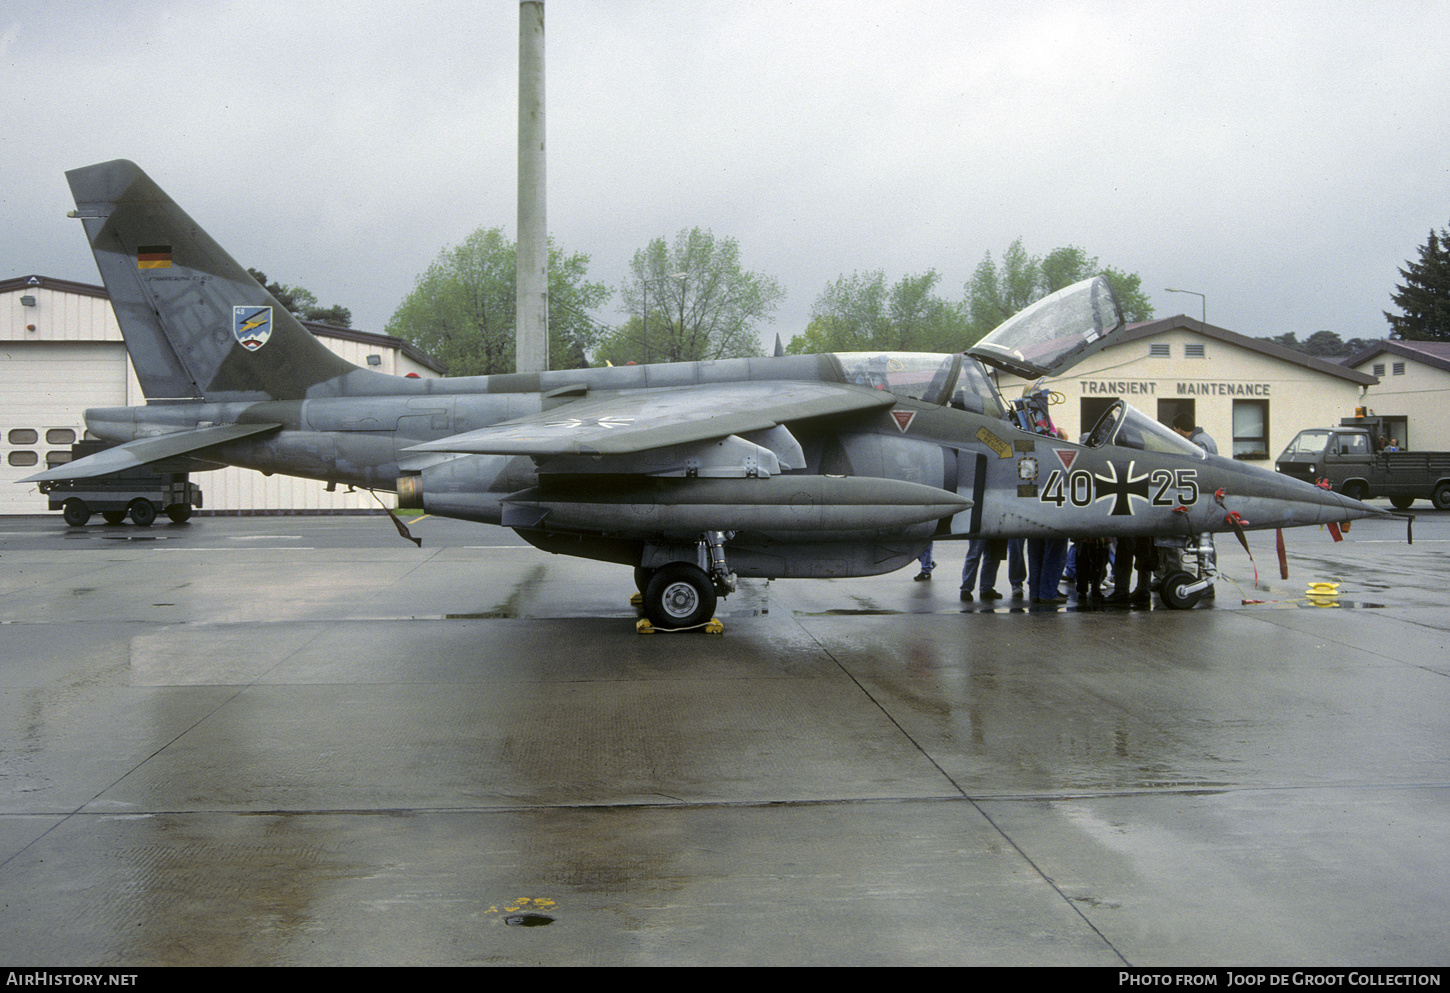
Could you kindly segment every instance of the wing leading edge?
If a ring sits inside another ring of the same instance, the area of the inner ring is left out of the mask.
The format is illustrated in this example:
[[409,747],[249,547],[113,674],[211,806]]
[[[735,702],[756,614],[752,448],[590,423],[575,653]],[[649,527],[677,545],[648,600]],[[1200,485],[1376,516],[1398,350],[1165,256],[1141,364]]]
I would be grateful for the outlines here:
[[849,384],[796,382],[757,382],[697,386],[616,394],[598,399],[583,399],[518,419],[411,447],[408,451],[471,454],[526,455],[535,457],[628,455],[774,429],[785,422],[882,410],[894,405],[895,397],[887,392]]

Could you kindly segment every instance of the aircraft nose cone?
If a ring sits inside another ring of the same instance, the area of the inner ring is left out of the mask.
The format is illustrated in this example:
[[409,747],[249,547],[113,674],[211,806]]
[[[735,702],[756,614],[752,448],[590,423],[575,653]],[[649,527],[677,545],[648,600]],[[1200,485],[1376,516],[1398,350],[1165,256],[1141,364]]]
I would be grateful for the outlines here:
[[1231,511],[1237,510],[1253,524],[1264,526],[1285,526],[1315,524],[1344,523],[1367,518],[1391,518],[1397,515],[1332,491],[1279,473],[1255,472],[1251,479],[1243,480],[1244,489],[1238,496],[1253,508],[1236,506],[1235,494],[1230,490],[1226,497],[1226,507]]
[[1321,487],[1293,480],[1305,489],[1314,491],[1321,513],[1320,523],[1343,522],[1371,518],[1390,518],[1398,516],[1391,512]]

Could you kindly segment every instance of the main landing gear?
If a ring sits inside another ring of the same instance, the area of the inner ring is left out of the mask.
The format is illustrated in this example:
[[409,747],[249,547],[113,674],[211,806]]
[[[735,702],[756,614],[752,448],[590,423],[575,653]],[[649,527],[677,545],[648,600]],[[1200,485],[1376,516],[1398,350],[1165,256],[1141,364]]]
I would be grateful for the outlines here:
[[724,542],[734,535],[729,532],[712,531],[704,533],[697,543],[695,561],[671,560],[657,567],[641,566],[635,568],[634,578],[641,595],[639,603],[652,630],[678,630],[705,626],[712,620],[719,599],[736,590],[736,576],[729,571],[724,552]]

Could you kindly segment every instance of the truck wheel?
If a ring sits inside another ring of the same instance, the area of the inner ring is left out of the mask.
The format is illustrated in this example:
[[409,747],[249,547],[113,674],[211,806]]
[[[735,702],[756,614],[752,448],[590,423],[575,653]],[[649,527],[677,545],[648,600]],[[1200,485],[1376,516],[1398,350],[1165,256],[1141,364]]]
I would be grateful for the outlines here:
[[1357,481],[1346,483],[1341,492],[1352,500],[1363,501],[1366,497],[1368,493],[1367,487],[1363,482]]
[[129,516],[135,525],[141,527],[148,527],[155,521],[156,513],[155,506],[145,499],[135,499],[129,506]]
[[90,516],[90,510],[82,500],[75,498],[71,498],[64,501],[62,505],[62,516],[66,524],[72,527],[78,527],[86,524]]
[[1397,496],[1389,498],[1392,506],[1400,510],[1405,510],[1412,506],[1415,498],[1407,496]]
[[1201,591],[1190,594],[1183,593],[1183,588],[1197,581],[1195,577],[1186,572],[1179,571],[1168,574],[1164,579],[1160,591],[1160,596],[1165,606],[1175,610],[1193,608],[1206,591]]
[[177,524],[186,523],[192,515],[192,506],[184,504],[173,504],[165,507],[165,513],[172,522]]
[[108,525],[121,525],[125,520],[127,515],[125,511],[102,511],[101,515]]
[[1434,489],[1431,499],[1433,504],[1436,509],[1445,510],[1450,510],[1450,481],[1442,481]]

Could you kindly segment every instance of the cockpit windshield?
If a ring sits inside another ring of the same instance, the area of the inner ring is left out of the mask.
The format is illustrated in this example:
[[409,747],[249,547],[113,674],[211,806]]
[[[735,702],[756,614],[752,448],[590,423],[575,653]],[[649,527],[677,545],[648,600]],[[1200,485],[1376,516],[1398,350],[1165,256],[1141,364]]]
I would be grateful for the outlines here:
[[1122,400],[1117,400],[1101,417],[1088,436],[1086,444],[1090,449],[1109,444],[1131,449],[1181,455],[1202,459],[1206,457],[1205,450],[1177,434],[1170,428],[1155,421]]
[[834,352],[841,364],[845,381],[891,392],[899,396],[945,405],[950,398],[950,391],[956,384],[962,356],[953,354],[894,352]]
[[968,350],[968,355],[1028,380],[1033,380],[1063,371],[1102,346],[1103,340],[1124,326],[1120,308],[1106,279],[1099,276],[1062,289],[1037,301],[1000,325],[990,334]]
[[966,356],[961,363],[961,371],[950,399],[951,405],[957,408],[998,418],[1006,417],[997,389],[981,363]]
[[957,408],[998,418],[1006,417],[995,385],[981,363],[961,354],[893,352],[840,352],[831,354],[839,362],[843,381],[891,392],[899,396]]

